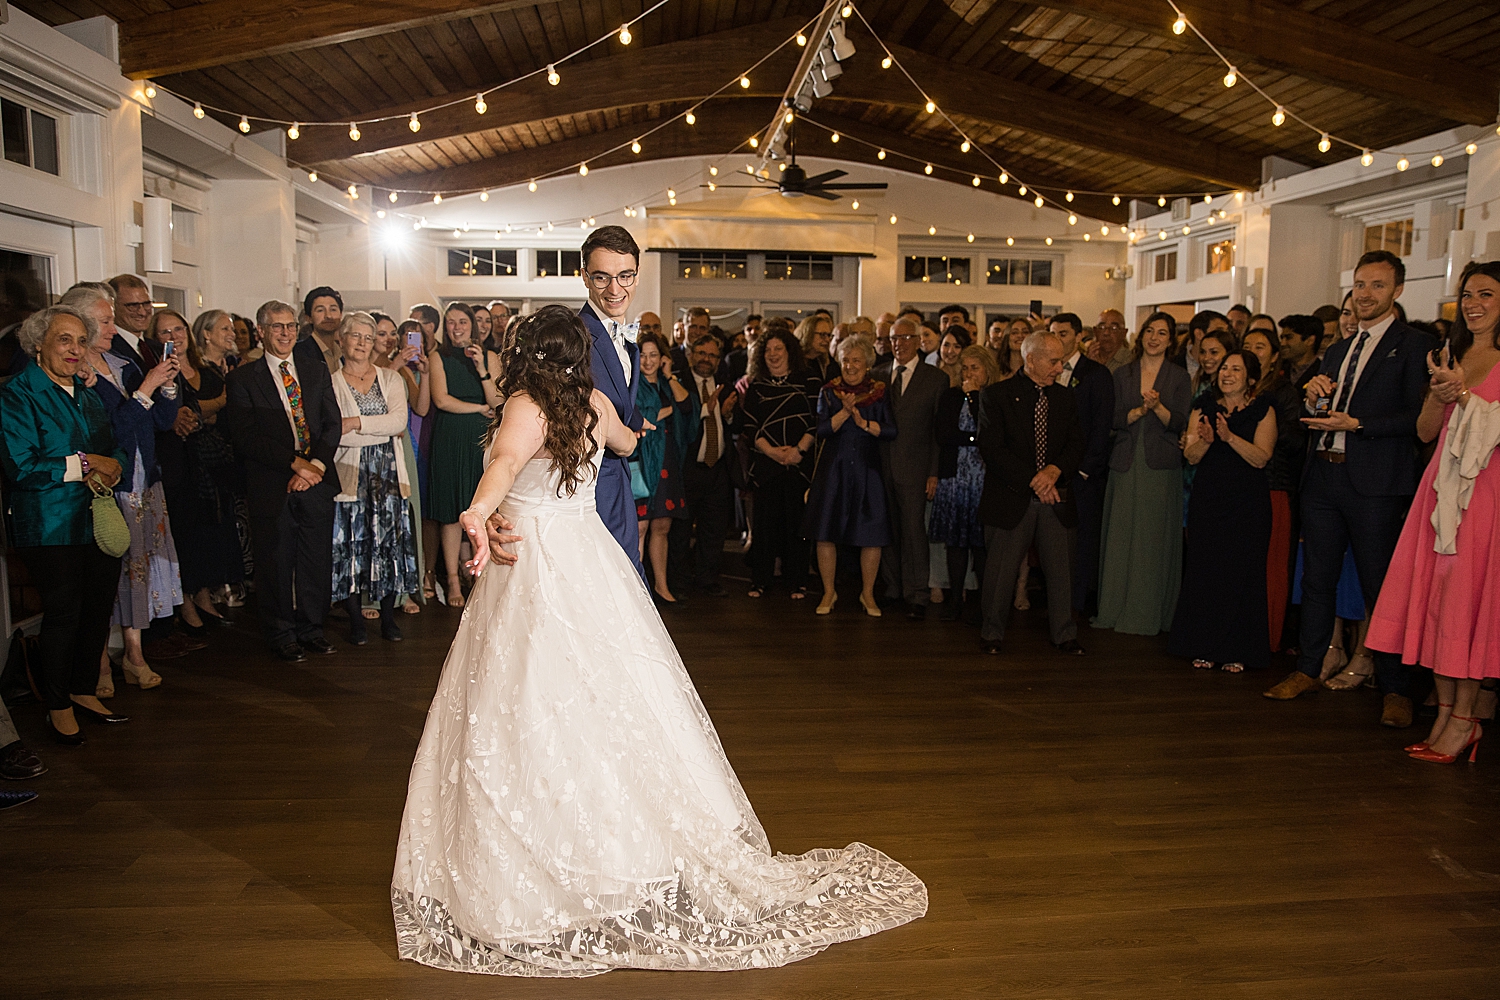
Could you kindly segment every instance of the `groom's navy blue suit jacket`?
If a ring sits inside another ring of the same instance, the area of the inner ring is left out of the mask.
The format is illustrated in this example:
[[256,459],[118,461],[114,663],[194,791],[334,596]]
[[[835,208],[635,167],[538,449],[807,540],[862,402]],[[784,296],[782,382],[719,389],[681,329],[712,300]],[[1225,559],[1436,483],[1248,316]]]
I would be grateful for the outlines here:
[[[622,422],[633,431],[641,430],[642,420],[635,407],[633,385],[639,378],[638,348],[630,342],[626,346],[631,372],[629,385],[615,348],[603,323],[590,304],[586,302],[579,314],[592,337],[591,370],[594,385],[609,398]],[[627,461],[607,450],[602,457],[596,492],[597,510],[604,524],[620,544],[644,579],[639,550],[638,519],[631,487]]]

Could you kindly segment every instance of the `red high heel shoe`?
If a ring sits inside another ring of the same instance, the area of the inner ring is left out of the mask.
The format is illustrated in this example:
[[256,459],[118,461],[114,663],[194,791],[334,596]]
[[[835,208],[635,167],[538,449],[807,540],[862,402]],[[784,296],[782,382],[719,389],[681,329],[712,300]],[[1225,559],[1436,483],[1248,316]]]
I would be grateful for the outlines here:
[[1451,718],[1473,723],[1467,742],[1454,754],[1443,754],[1430,749],[1414,752],[1410,756],[1414,759],[1443,764],[1452,764],[1462,755],[1464,750],[1470,750],[1469,757],[1469,763],[1475,763],[1477,755],[1477,745],[1484,734],[1477,718],[1452,715]]
[[[1409,745],[1402,750],[1409,754],[1430,749],[1430,744],[1424,741]],[[1453,708],[1453,704],[1447,704],[1439,702],[1437,706],[1440,710],[1443,708]]]

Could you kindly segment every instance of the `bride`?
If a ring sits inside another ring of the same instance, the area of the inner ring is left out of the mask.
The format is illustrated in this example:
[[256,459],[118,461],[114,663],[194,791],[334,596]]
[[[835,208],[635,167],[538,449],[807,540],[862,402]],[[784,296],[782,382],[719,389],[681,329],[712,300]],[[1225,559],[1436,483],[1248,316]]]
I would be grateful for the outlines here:
[[526,976],[582,977],[617,969],[724,970],[778,966],[810,956],[833,943],[871,935],[925,914],[927,889],[913,873],[866,844],[796,855],[774,854],[640,577],[594,511],[594,478],[602,446],[628,455],[636,440],[589,377],[589,337],[577,316],[563,306],[547,306],[521,324],[507,367],[508,399],[472,504],[461,519],[476,551],[476,572],[488,561],[484,522],[497,508],[525,539],[512,566],[497,566],[479,578],[448,655],[412,769],[391,888],[400,957],[447,970]]

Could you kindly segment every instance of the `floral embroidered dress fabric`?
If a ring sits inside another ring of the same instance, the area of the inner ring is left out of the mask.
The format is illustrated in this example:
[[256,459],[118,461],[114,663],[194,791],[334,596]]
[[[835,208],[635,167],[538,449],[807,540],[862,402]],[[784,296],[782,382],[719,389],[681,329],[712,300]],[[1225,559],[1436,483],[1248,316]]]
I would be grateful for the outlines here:
[[778,966],[813,955],[830,944],[872,934],[923,916],[927,891],[915,874],[863,843],[795,856],[774,853],[717,739],[716,732],[642,582],[595,512],[592,480],[561,499],[547,459],[528,462],[501,508],[524,538],[515,566],[487,568],[470,599],[443,671],[412,770],[391,888],[400,957],[445,969],[524,976],[580,977],[620,968],[724,970]]

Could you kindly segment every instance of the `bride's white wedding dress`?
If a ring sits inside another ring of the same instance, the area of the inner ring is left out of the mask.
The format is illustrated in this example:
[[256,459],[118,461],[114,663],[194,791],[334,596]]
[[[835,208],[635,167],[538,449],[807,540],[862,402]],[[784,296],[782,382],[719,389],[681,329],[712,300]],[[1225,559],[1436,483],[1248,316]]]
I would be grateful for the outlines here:
[[514,567],[489,566],[473,591],[445,664],[412,770],[391,888],[400,957],[445,969],[525,976],[588,976],[624,967],[669,970],[724,970],[778,966],[810,956],[833,943],[874,934],[924,915],[927,889],[912,872],[863,843],[796,856],[773,854],[685,668],[638,574],[595,513],[593,478],[562,499],[546,458],[527,463],[501,507],[523,537]]

